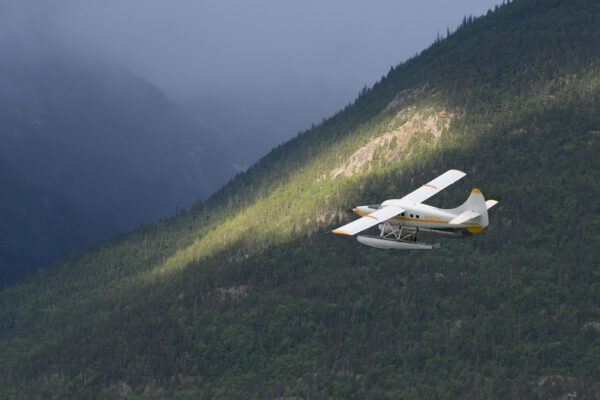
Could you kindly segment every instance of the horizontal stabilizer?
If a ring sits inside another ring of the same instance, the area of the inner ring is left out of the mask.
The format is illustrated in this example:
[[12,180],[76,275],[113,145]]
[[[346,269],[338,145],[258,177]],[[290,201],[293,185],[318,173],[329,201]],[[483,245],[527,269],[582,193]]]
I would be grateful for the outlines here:
[[464,172],[454,169],[448,171],[412,192],[402,198],[401,200],[420,203],[434,195],[462,178],[466,175]]
[[494,206],[499,202],[495,200],[487,200],[485,203],[488,210]]
[[469,211],[467,210],[458,215],[458,216],[450,221],[449,220],[449,224],[456,225],[460,224],[467,221],[477,217],[481,215],[480,213],[473,211]]
[[361,218],[332,231],[333,233],[347,235],[353,235],[385,221],[405,211],[402,207],[391,205],[382,208]]

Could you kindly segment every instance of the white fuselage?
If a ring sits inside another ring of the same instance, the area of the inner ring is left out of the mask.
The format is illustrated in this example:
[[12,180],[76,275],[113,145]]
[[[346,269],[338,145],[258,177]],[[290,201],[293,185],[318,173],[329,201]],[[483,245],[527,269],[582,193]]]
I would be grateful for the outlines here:
[[[460,224],[455,224],[449,225],[450,221],[457,217],[458,213],[455,213],[448,209],[442,209],[421,203],[417,203],[400,200],[387,200],[380,205],[382,206],[395,205],[407,210],[388,220],[389,224],[425,228],[443,229],[446,228],[456,229],[479,228],[479,223],[474,220],[464,222]],[[371,206],[356,206],[354,212],[359,215],[365,216],[379,209],[375,208],[371,208]]]

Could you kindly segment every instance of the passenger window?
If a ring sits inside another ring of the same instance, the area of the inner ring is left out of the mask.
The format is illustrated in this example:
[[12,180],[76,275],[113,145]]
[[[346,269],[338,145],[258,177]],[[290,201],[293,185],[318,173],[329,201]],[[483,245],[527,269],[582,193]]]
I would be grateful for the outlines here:
[[410,214],[411,219],[413,216],[413,214]]

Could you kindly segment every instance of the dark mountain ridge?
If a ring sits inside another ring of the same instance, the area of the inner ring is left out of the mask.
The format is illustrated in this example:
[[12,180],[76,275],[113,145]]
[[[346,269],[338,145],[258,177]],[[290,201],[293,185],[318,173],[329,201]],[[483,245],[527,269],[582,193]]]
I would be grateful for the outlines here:
[[[473,21],[468,20],[454,33],[395,69],[340,113],[277,148],[208,199],[176,217],[103,242],[0,293],[1,387],[8,398],[62,397],[249,398],[533,398],[598,397],[600,392],[600,274],[596,257],[600,236],[597,180],[599,176],[600,77],[599,72],[600,8],[597,1],[561,1],[519,0]],[[360,246],[351,238],[333,236],[329,230],[352,218],[341,210],[404,194],[449,168],[463,169],[469,176],[428,202],[434,205],[460,204],[473,186],[501,198],[491,215],[491,227],[464,240],[444,241],[439,252],[384,252]]]
[[[227,179],[222,176],[200,176],[195,180],[185,174],[187,156],[198,148],[199,152],[212,139],[198,134],[183,112],[171,103],[163,94],[146,82],[116,69],[71,65],[64,61],[41,65],[32,70],[21,71],[11,82],[19,88],[30,87],[22,92],[31,92],[21,103],[27,104],[22,109],[10,105],[11,97],[4,100],[4,108],[13,118],[7,121],[4,131],[9,132],[9,124],[14,126],[3,147],[3,155],[7,160],[30,176],[39,184],[65,194],[75,204],[91,202],[88,212],[97,212],[104,217],[120,203],[137,203],[136,208],[128,204],[124,207],[130,226],[140,222],[141,215],[163,215],[171,213],[177,200],[186,206],[194,199],[204,197],[217,188],[219,180]],[[143,196],[127,196],[129,191],[149,191]],[[154,180],[157,184],[149,187],[148,180]],[[115,192],[124,192],[124,196],[115,196]],[[122,180],[113,178],[123,174]],[[99,193],[98,186],[105,188]],[[144,199],[151,196],[154,200]]]
[[0,195],[0,208],[2,212],[2,223],[0,227],[0,288],[50,263],[54,263],[73,250],[83,248],[95,239],[88,227],[89,223],[83,216],[78,214],[62,200],[28,180],[9,164],[0,158],[0,179],[3,189]]
[[[218,139],[197,130],[191,118],[151,84],[121,69],[75,58],[67,59],[60,56],[46,56],[34,63],[17,57],[6,57],[0,64],[0,80],[4,89],[0,95],[0,156],[13,166],[18,174],[62,202],[69,215],[82,215],[87,223],[86,241],[80,241],[81,235],[77,230],[54,231],[65,238],[65,246],[56,249],[57,254],[67,255],[71,251],[93,242],[89,238],[104,238],[175,213],[177,208],[188,207],[195,201],[205,198],[235,173],[225,147]],[[22,268],[1,264],[0,269],[10,275],[22,276],[25,271],[31,271],[31,263],[24,262]],[[41,265],[56,261],[56,257],[42,258]],[[24,251],[32,241],[26,241],[19,245]],[[46,240],[41,232],[37,240]],[[66,243],[80,244],[72,247]],[[24,224],[33,222],[24,219]]]

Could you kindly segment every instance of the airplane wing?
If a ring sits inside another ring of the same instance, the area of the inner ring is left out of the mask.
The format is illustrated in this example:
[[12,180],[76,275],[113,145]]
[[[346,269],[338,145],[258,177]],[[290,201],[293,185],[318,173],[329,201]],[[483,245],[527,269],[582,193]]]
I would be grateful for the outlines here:
[[454,169],[448,171],[402,198],[401,200],[403,200],[420,203],[436,194],[447,187],[465,176],[467,173]]
[[480,213],[472,211],[464,211],[456,217],[447,223],[454,225],[457,225],[462,223],[479,216],[481,215]]
[[397,206],[391,205],[382,208],[372,213],[352,222],[345,225],[332,231],[333,233],[347,235],[353,235],[380,223],[382,223],[391,218],[407,210]]

